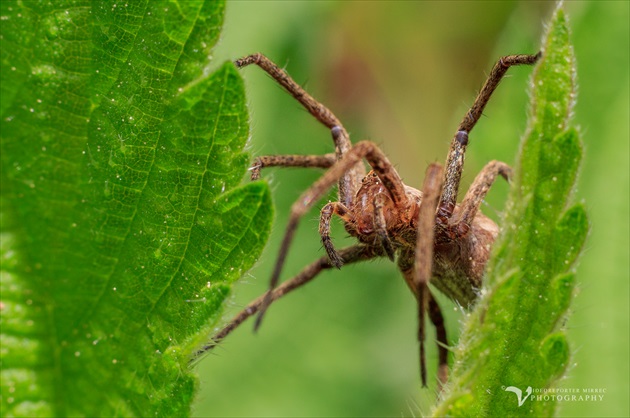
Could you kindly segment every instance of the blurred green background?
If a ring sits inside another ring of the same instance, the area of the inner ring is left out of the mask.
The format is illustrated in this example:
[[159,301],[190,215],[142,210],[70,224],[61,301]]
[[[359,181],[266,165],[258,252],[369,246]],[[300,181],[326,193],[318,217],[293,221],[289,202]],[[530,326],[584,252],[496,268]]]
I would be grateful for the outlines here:
[[[381,145],[408,184],[419,188],[427,162],[444,161],[452,133],[496,59],[503,54],[536,52],[544,23],[552,11],[553,2],[299,2],[229,1],[222,41],[215,53],[215,64],[255,52],[264,52],[339,116],[355,141],[368,138]],[[426,389],[420,389],[417,360],[415,302],[392,262],[382,260],[324,273],[315,281],[272,306],[258,335],[252,333],[252,323],[246,323],[198,366],[202,384],[193,414],[200,416],[416,416],[427,413],[435,398],[435,381]],[[579,91],[574,123],[580,126],[586,151],[575,199],[586,202],[593,226],[577,271],[580,286],[567,327],[574,354],[569,374],[561,383],[563,387],[606,389],[603,402],[564,403],[559,409],[559,416],[629,416],[629,96],[629,3],[624,1],[566,2],[577,56]],[[258,68],[244,69],[253,126],[249,151],[255,155],[292,153],[319,154],[333,151],[329,134]],[[488,160],[497,159],[513,163],[526,122],[527,81],[532,69],[517,68],[504,80],[471,137],[462,191]],[[262,173],[273,189],[277,213],[272,237],[258,265],[236,285],[225,315],[226,320],[266,288],[290,205],[321,173],[304,169],[269,169]],[[317,232],[318,208],[304,218],[288,258],[283,280],[323,254]],[[484,212],[498,220],[509,188],[499,181],[488,197]],[[457,338],[461,315],[448,300],[440,299],[451,341]],[[337,245],[350,244],[338,222],[335,237]],[[435,346],[429,345],[428,360],[432,377],[436,361]]]

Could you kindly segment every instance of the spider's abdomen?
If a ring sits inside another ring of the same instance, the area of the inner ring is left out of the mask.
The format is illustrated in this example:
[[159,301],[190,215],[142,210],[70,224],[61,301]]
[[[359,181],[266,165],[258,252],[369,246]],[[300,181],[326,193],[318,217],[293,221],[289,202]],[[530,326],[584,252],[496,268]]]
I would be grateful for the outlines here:
[[456,240],[437,244],[434,249],[433,279],[432,284],[447,296],[466,308],[474,303],[482,284],[482,280],[486,265],[489,258],[492,246],[499,232],[498,226],[490,219],[479,212],[474,219],[466,235]]

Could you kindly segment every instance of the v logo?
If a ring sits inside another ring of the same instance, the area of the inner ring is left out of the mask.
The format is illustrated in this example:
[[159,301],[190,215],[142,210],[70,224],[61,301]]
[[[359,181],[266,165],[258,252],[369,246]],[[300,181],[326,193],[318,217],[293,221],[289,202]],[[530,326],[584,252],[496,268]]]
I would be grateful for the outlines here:
[[504,389],[506,391],[514,392],[517,396],[518,402],[518,406],[521,407],[529,396],[531,395],[532,391],[532,390],[531,386],[528,386],[526,390],[526,395],[523,399],[522,397],[522,393],[521,389],[518,388],[513,386],[509,386]]

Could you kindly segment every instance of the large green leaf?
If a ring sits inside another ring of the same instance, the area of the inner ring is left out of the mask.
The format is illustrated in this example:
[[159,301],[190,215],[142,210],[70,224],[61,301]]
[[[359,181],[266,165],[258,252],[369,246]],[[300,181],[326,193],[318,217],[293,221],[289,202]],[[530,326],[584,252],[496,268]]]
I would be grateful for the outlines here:
[[[543,47],[543,56],[533,75],[532,106],[527,132],[521,147],[521,154],[500,241],[495,246],[493,259],[489,265],[485,293],[466,322],[456,353],[450,391],[434,413],[438,416],[551,416],[557,403],[550,395],[555,384],[568,365],[570,354],[562,323],[572,297],[575,282],[572,268],[587,236],[588,222],[583,205],[571,205],[570,198],[582,155],[582,147],[578,133],[569,123],[575,99],[574,57],[564,11],[558,8],[550,24]],[[521,390],[518,400],[515,393]]]
[[2,155],[2,307],[2,415],[83,415],[188,415],[196,380],[188,365],[191,353],[206,338],[232,283],[255,262],[267,237],[271,214],[268,188],[261,182],[238,187],[250,158],[242,149],[248,137],[248,122],[241,79],[230,62],[208,75],[208,56],[219,36],[224,10],[223,1],[50,2],[46,3],[2,1],[2,99],[1,103]]

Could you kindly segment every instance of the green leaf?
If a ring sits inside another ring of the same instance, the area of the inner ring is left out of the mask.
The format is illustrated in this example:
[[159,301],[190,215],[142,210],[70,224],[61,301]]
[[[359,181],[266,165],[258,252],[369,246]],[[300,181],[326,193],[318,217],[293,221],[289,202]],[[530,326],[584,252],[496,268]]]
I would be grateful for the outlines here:
[[[582,154],[582,147],[578,132],[569,123],[575,99],[575,80],[574,57],[565,15],[561,7],[555,12],[545,38],[542,58],[535,69],[532,81],[532,100],[531,113],[523,143],[501,236],[494,249],[494,256],[489,265],[483,295],[464,325],[464,330],[456,351],[449,392],[433,413],[437,416],[549,416],[555,411],[555,401],[538,396],[539,390],[552,388],[564,372],[570,359],[569,348],[562,325],[574,291],[575,281],[571,270],[587,235],[588,222],[583,205],[569,206]],[[504,390],[511,386],[520,389],[524,398],[530,386],[533,392],[520,407],[515,393]]]
[[66,2],[42,3],[4,1],[0,3],[2,20],[2,89],[1,112],[2,146],[1,236],[2,416],[121,416],[188,415],[197,380],[189,365],[190,355],[207,338],[233,282],[254,264],[267,238],[272,214],[268,189],[262,182],[239,187],[250,158],[243,150],[249,130],[242,82],[231,62],[208,74],[208,57],[219,36],[225,6],[222,1]]

